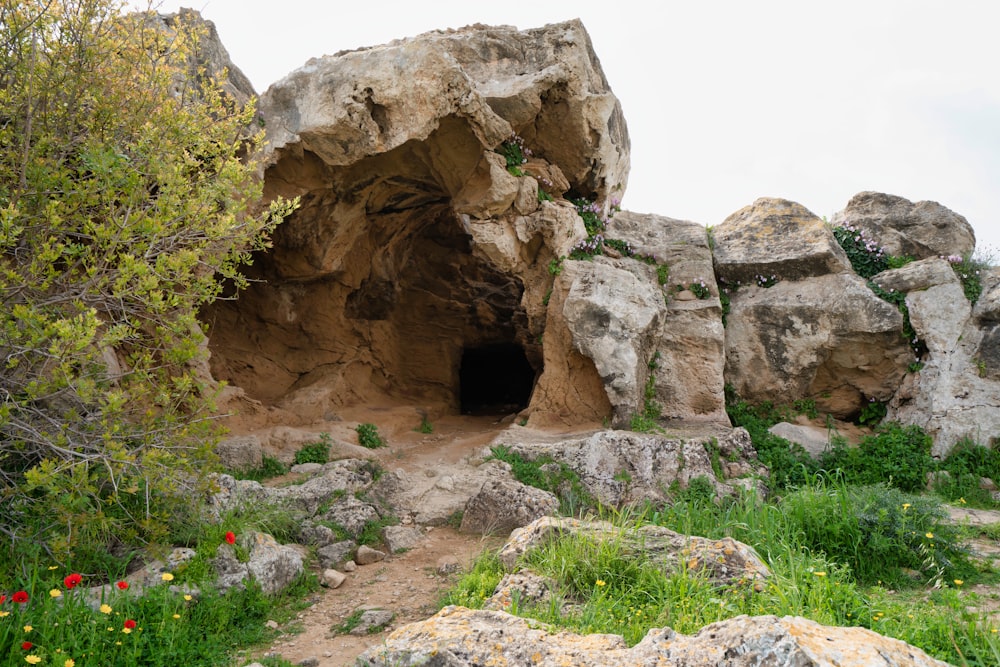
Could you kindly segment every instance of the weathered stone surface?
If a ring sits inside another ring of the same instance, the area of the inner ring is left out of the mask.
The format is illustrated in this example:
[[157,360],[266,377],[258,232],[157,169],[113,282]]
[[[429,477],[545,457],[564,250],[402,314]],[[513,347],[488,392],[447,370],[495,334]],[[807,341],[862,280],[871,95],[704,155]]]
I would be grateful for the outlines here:
[[876,296],[860,277],[851,272],[821,276],[801,281],[783,281],[770,288],[743,287],[732,294],[726,330],[726,376],[739,396],[751,402],[771,401],[785,403],[808,397],[814,398],[820,410],[841,418],[857,413],[870,399],[887,400],[893,395],[913,358],[908,342],[901,337],[903,319],[897,308]]
[[829,449],[831,433],[828,429],[814,426],[798,424],[792,424],[785,422],[779,422],[767,430],[774,435],[785,439],[790,442],[799,444],[812,458],[817,460]]
[[876,239],[890,255],[911,256],[919,259],[955,255],[965,256],[971,253],[975,246],[975,236],[973,228],[964,217],[933,201],[922,201],[914,203],[901,197],[877,192],[861,192],[851,198],[844,210],[834,215],[831,222],[834,226],[848,223],[864,231],[869,238]]
[[374,549],[366,545],[362,545],[358,547],[355,557],[355,561],[357,565],[369,565],[384,560],[386,557],[386,553],[380,550]]
[[[654,334],[659,329],[664,303],[663,298],[650,274],[653,269],[630,260],[616,261],[596,256],[593,261],[565,261],[561,278],[570,284],[568,293],[562,305],[562,312],[575,349],[592,360],[602,381],[613,411],[613,424],[626,425],[631,415],[641,411],[643,389],[653,351]],[[644,280],[635,273],[641,271],[647,274]]]
[[719,430],[718,435],[684,438],[617,430],[603,431],[581,436],[548,435],[528,430],[509,430],[496,438],[493,444],[503,446],[528,460],[546,456],[563,463],[577,473],[586,491],[605,505],[614,506],[645,501],[664,502],[671,487],[687,488],[691,480],[699,477],[709,479],[720,497],[734,493],[741,480],[721,480],[716,478],[710,449],[717,446],[719,459],[745,464],[740,473],[760,472],[749,463],[757,457],[748,434],[743,428]]
[[215,450],[219,457],[221,465],[228,470],[240,471],[257,469],[261,467],[263,458],[263,451],[259,438],[254,435],[248,435],[228,438],[221,441],[215,446]]
[[334,589],[338,588],[346,581],[347,577],[345,574],[330,568],[324,570],[321,576],[320,583],[325,587]]
[[546,491],[525,485],[506,474],[505,476],[487,481],[478,494],[472,497],[465,506],[460,529],[464,532],[470,532],[484,534],[505,534],[542,516],[558,513],[559,501],[554,495]]
[[338,568],[351,559],[358,545],[352,540],[344,540],[325,545],[317,550],[317,558],[321,567],[328,568]]
[[[725,334],[712,257],[705,228],[701,224],[654,215],[643,215],[622,211],[614,216],[608,227],[607,236],[627,241],[636,253],[654,257],[656,261],[669,267],[669,278],[660,290],[668,299],[653,343],[656,369],[652,369],[654,380],[655,400],[660,407],[663,419],[696,422],[715,422],[728,425],[724,395],[724,356]],[[705,283],[711,298],[699,299],[686,290],[675,292],[678,287],[684,288],[693,283]],[[689,294],[692,299],[681,299],[683,293]]]
[[953,351],[971,317],[971,306],[964,294],[962,285],[947,261],[939,258],[930,258],[911,263],[901,268],[880,273],[873,277],[873,281],[885,289],[905,292],[910,321],[918,338],[924,341],[930,354],[938,358]]
[[416,547],[424,538],[425,534],[424,529],[414,526],[387,526],[382,529],[382,539],[389,553],[395,553]]
[[[459,409],[459,368],[464,348],[500,342],[521,346],[532,369],[558,388],[581,385],[577,372],[593,373],[593,365],[543,366],[542,333],[548,334],[545,296],[553,281],[547,267],[585,235],[581,220],[569,201],[538,202],[538,187],[555,196],[567,191],[606,203],[625,187],[630,146],[620,106],[610,89],[582,24],[573,21],[528,31],[480,26],[440,32],[313,60],[272,86],[259,102],[269,139],[264,195],[302,196],[302,206],[275,231],[273,249],[253,263],[254,282],[238,301],[212,305],[212,374],[244,389],[246,401],[260,402],[252,417],[262,423],[306,424],[328,418],[342,407],[388,398],[421,396],[422,404]],[[582,403],[558,390],[538,393],[537,413],[578,421]],[[516,133],[531,152],[520,177],[511,173],[496,150]]]
[[747,667],[765,665],[777,667],[869,667],[876,664],[897,667],[949,667],[914,647],[863,628],[841,628],[822,625],[800,617],[741,616],[707,626],[694,635],[681,635],[668,628],[651,630],[643,640],[629,649],[620,636],[595,634],[582,635],[539,628],[537,623],[501,612],[447,606],[428,620],[401,627],[389,635],[381,646],[370,649],[358,659],[371,667],[408,667],[418,665],[457,667],[492,664],[593,667],[631,667],[641,665]]
[[379,631],[392,622],[394,615],[392,611],[381,609],[366,609],[361,615],[356,625],[348,632],[352,635],[363,636]]
[[563,539],[571,535],[583,536],[593,540],[615,540],[640,557],[646,558],[668,572],[682,566],[693,572],[704,572],[710,581],[725,585],[741,580],[754,581],[766,579],[772,573],[752,547],[727,537],[717,540],[710,540],[702,537],[682,535],[661,526],[644,525],[634,530],[623,529],[605,521],[585,521],[569,518],[544,517],[512,532],[508,541],[499,551],[498,557],[507,569],[512,569],[522,555],[553,540]]
[[516,599],[519,605],[540,605],[548,603],[556,591],[556,582],[549,578],[544,577],[529,571],[506,573],[496,587],[490,598],[484,603],[483,608],[489,610],[510,611]]
[[782,199],[762,198],[734,213],[713,229],[715,267],[718,280],[732,286],[757,285],[758,277],[773,278],[782,281],[797,281],[805,278],[852,271],[846,255],[825,223],[800,204]]
[[298,550],[286,545],[280,545],[271,535],[256,532],[242,538],[242,545],[249,550],[249,559],[245,564],[236,559],[235,552],[231,545],[223,544],[218,547],[214,564],[218,576],[217,583],[220,590],[224,591],[235,586],[243,586],[248,579],[254,580],[265,594],[272,595],[278,593],[292,583],[304,570],[302,558]]
[[380,517],[378,510],[373,506],[356,498],[352,495],[345,495],[335,501],[332,505],[322,516],[322,520],[342,526],[351,536],[358,537],[362,531],[369,522],[377,521]]
[[1000,267],[994,267],[981,273],[980,277],[983,289],[982,293],[974,307],[973,314],[978,323],[993,323],[1000,322]]

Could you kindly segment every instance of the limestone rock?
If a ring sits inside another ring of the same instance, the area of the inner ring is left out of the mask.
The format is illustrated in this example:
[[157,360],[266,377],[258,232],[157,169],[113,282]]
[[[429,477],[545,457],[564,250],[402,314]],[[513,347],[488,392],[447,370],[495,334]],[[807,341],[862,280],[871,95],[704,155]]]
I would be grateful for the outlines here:
[[380,550],[374,549],[365,545],[358,546],[358,548],[354,559],[357,565],[369,565],[384,560],[386,557],[386,553]]
[[[259,256],[250,270],[255,280],[237,301],[214,303],[206,314],[214,323],[210,340],[212,375],[241,388],[247,401],[258,401],[257,419],[265,423],[308,424],[335,415],[341,407],[388,397],[421,396],[424,402],[452,412],[461,409],[459,368],[465,349],[501,342],[523,350],[529,386],[516,409],[526,407],[537,374],[556,387],[578,386],[577,368],[543,365],[542,334],[548,339],[546,296],[553,279],[547,268],[585,235],[581,219],[567,200],[538,202],[538,188],[608,202],[626,186],[630,148],[624,118],[580,21],[571,21],[533,30],[481,26],[434,32],[384,45],[313,59],[272,86],[259,101],[268,136],[265,196],[301,196],[301,207],[275,231],[272,250]],[[583,404],[562,391],[538,392],[539,411],[577,421]],[[517,134],[531,153],[520,177],[507,170],[499,150]]]
[[741,474],[759,471],[750,464],[757,457],[749,435],[743,428],[720,431],[718,436],[684,438],[617,430],[601,431],[581,436],[547,436],[539,433],[509,430],[496,438],[493,444],[500,445],[530,461],[544,456],[565,464],[577,474],[585,490],[603,504],[613,506],[649,501],[654,503],[668,500],[667,490],[673,487],[687,488],[693,478],[709,479],[719,496],[735,493],[737,480],[721,480],[716,478],[710,449],[717,448],[719,459],[747,464]]
[[392,611],[381,609],[368,609],[362,613],[357,623],[349,632],[351,635],[362,636],[368,635],[382,630],[387,625],[392,622],[394,615]]
[[1000,267],[995,267],[982,273],[980,277],[983,288],[983,292],[974,307],[973,315],[979,323],[993,323],[1000,322]]
[[369,522],[377,521],[380,517],[378,510],[373,506],[356,498],[352,495],[345,495],[336,500],[333,504],[322,516],[322,520],[336,524],[344,528],[348,534],[356,538]]
[[336,589],[342,585],[347,578],[345,574],[333,569],[325,569],[322,574],[321,579],[321,583],[324,587]]
[[498,584],[490,598],[484,603],[483,608],[488,610],[509,611],[513,605],[516,597],[519,605],[538,605],[547,604],[552,598],[556,585],[554,581],[529,571],[506,573]]
[[650,268],[630,260],[623,260],[637,266],[615,266],[612,260],[598,256],[592,261],[566,261],[560,278],[570,285],[562,307],[562,312],[575,349],[593,361],[613,409],[613,423],[620,425],[627,424],[631,415],[640,411],[644,386],[652,353],[653,333],[658,330],[664,305],[663,298],[649,275],[644,280],[632,271]]
[[263,450],[259,438],[253,435],[248,435],[228,438],[216,443],[215,450],[219,457],[221,465],[228,470],[242,471],[258,469],[262,466],[263,458]]
[[779,422],[767,430],[774,435],[800,445],[813,459],[818,460],[830,447],[830,438],[831,434],[828,429],[815,426]]
[[255,532],[243,538],[243,544],[249,551],[249,559],[245,564],[237,560],[232,546],[224,543],[218,547],[214,564],[218,576],[217,585],[221,591],[243,586],[248,579],[254,580],[265,594],[272,595],[278,593],[292,583],[304,570],[302,558],[298,550],[286,545],[280,545],[271,535]]
[[479,493],[470,499],[464,509],[460,531],[487,534],[505,534],[516,528],[523,526],[540,517],[558,512],[559,502],[554,495],[546,491],[525,485],[507,475],[484,483]]
[[403,626],[385,638],[384,643],[365,652],[358,661],[373,667],[406,667],[431,664],[452,667],[492,664],[595,667],[627,667],[656,664],[684,666],[711,665],[726,667],[748,667],[760,665],[865,667],[881,664],[897,667],[949,667],[909,644],[857,627],[844,628],[825,626],[800,617],[742,616],[712,624],[693,635],[681,635],[668,628],[651,630],[642,641],[629,649],[620,635],[580,635],[539,627],[538,623],[499,611],[473,610],[449,605],[428,620]]
[[317,550],[317,556],[320,566],[326,568],[338,568],[343,566],[351,557],[358,545],[352,540],[345,540],[325,545]]
[[413,526],[388,526],[382,529],[382,538],[383,542],[390,553],[395,553],[416,547],[423,540],[425,535],[423,529]]
[[904,198],[887,194],[867,191],[856,194],[848,203],[844,210],[834,215],[830,223],[840,226],[848,223],[864,231],[867,237],[877,240],[889,254],[900,256],[911,256],[919,259],[955,255],[965,256],[972,253],[975,246],[975,237],[973,228],[964,217],[933,201],[922,201],[914,203]]
[[896,390],[913,358],[908,342],[901,337],[903,317],[895,306],[879,299],[855,273],[838,273],[797,281],[782,281],[770,288],[744,287],[733,293],[726,331],[726,376],[739,396],[751,402],[772,401],[781,404],[808,397],[814,398],[820,410],[841,418],[857,413],[869,399],[888,400]]
[[[668,298],[654,342],[655,368],[653,369],[655,400],[660,407],[663,419],[691,422],[712,422],[729,425],[724,396],[725,332],[722,322],[722,310],[706,230],[701,224],[655,215],[643,215],[622,210],[611,221],[606,235],[629,242],[636,254],[650,256],[669,268],[669,278],[660,289]],[[708,299],[700,299],[686,290],[675,293],[676,287],[685,287],[693,283],[704,283],[710,294]],[[685,292],[691,299],[681,298]]]
[[772,278],[781,281],[796,281],[811,277],[852,271],[846,255],[825,223],[819,218],[799,204],[782,199],[762,198],[734,213],[713,229],[715,266],[718,279],[732,286],[756,285],[759,277]]
[[569,518],[543,517],[513,532],[498,554],[499,561],[510,571],[522,555],[552,540],[564,539],[570,535],[581,535],[594,540],[618,540],[635,554],[645,557],[668,572],[682,566],[693,572],[704,572],[709,580],[722,585],[732,584],[739,580],[756,581],[767,579],[771,574],[768,567],[752,547],[727,537],[718,540],[682,535],[663,527],[646,524],[631,532],[604,521],[585,521]]

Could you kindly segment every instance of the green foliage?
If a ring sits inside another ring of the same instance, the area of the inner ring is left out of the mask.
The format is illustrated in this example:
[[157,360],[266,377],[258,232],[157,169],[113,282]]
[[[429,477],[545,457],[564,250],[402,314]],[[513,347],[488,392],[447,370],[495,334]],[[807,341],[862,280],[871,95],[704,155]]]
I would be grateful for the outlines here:
[[630,421],[630,430],[645,433],[662,431],[658,421],[662,413],[662,408],[655,400],[656,379],[655,374],[661,354],[657,350],[647,364],[650,372],[644,388],[644,399],[643,412],[639,414],[632,414]]
[[567,465],[548,456],[542,456],[529,460],[514,452],[507,447],[500,445],[492,448],[490,457],[507,463],[511,466],[513,477],[523,484],[547,491],[557,496],[560,501],[560,511],[567,515],[576,515],[582,509],[596,506],[596,502],[583,486],[578,474]]
[[237,470],[230,472],[236,479],[261,481],[283,475],[288,472],[288,467],[276,458],[266,455],[262,456],[262,462],[260,468],[245,470]]
[[906,294],[893,290],[886,290],[872,281],[868,281],[867,285],[875,294],[884,300],[897,306],[904,318],[902,336],[906,338],[917,359],[914,363],[918,362],[921,357],[926,353],[927,349],[925,343],[918,338],[910,320],[909,311],[905,301]]
[[661,286],[665,286],[669,280],[670,269],[669,265],[665,263],[661,263],[656,266],[658,284]]
[[237,109],[207,72],[193,69],[201,33],[191,22],[180,20],[168,30],[141,14],[123,16],[115,0],[2,0],[0,7],[0,215],[0,356],[4,361],[0,411],[0,488],[3,492],[0,530],[30,551],[37,546],[66,563],[85,545],[119,553],[162,538],[173,513],[204,489],[205,473],[213,469],[213,387],[205,386],[196,370],[207,354],[196,313],[220,295],[223,283],[239,289],[247,282],[239,270],[254,251],[266,247],[268,233],[294,206],[282,201],[259,211],[261,189],[253,156],[264,136],[248,136],[255,109]]
[[555,276],[560,275],[563,269],[563,261],[567,257],[561,256],[551,259],[548,265],[548,271],[550,275]]
[[806,548],[825,553],[831,560],[848,565],[858,582],[870,585],[880,582],[892,585],[906,584],[905,569],[920,572],[925,580],[940,585],[943,577],[953,579],[970,571],[966,551],[960,547],[956,530],[945,522],[947,514],[933,498],[909,495],[884,483],[864,486],[849,486],[842,483],[820,482],[798,490],[784,497],[781,507],[794,529],[801,532]]
[[817,471],[819,466],[799,444],[771,434],[768,429],[775,424],[782,421],[792,421],[797,414],[815,415],[815,403],[806,401],[801,402],[796,406],[775,406],[770,401],[754,406],[737,398],[731,387],[726,386],[726,406],[727,412],[734,426],[742,426],[749,432],[760,461],[769,468],[769,482],[773,487],[780,489],[803,484]]
[[361,423],[355,429],[358,436],[358,441],[361,446],[371,449],[383,447],[385,443],[383,439],[379,434],[376,425],[369,423]]
[[963,286],[963,290],[966,297],[973,305],[977,302],[982,293],[981,272],[992,267],[993,259],[988,253],[984,254],[977,251],[977,253],[960,256],[955,255],[945,258],[950,262],[953,269]]
[[880,423],[885,417],[887,413],[887,407],[885,403],[871,398],[863,407],[858,418],[858,423],[862,425],[874,426]]
[[527,162],[527,158],[531,155],[531,150],[526,147],[523,138],[516,134],[512,134],[511,137],[504,141],[495,151],[505,158],[508,171],[515,176],[522,176],[525,174],[520,167]]
[[428,420],[426,416],[423,416],[420,425],[413,430],[425,434],[429,434],[433,433],[433,427],[432,423]]
[[320,440],[317,442],[309,443],[301,447],[294,455],[294,464],[315,463],[322,464],[328,462],[332,441],[329,433],[320,433]]
[[875,484],[885,482],[904,491],[916,491],[923,488],[927,473],[933,470],[934,463],[930,453],[933,441],[919,426],[903,426],[895,422],[881,424],[875,434],[864,438],[857,448],[850,448],[843,445],[837,446],[823,456],[821,462],[824,469],[841,471],[847,482],[857,484]]
[[848,224],[833,229],[834,236],[845,252],[855,272],[862,277],[867,279],[889,268],[889,259],[883,248],[875,240],[868,238],[864,231]]
[[978,444],[970,439],[964,439],[956,443],[946,458],[938,466],[939,470],[947,472],[947,475],[935,475],[934,490],[949,500],[981,507],[992,507],[996,506],[989,492],[980,488],[980,481],[983,477],[1000,483],[1000,451],[993,447],[986,447]]
[[688,285],[677,284],[675,287],[675,292],[679,292],[685,290],[685,289],[693,293],[697,298],[702,300],[710,298],[712,296],[711,292],[702,278],[697,281],[686,284]]
[[357,542],[363,545],[376,546],[382,543],[382,529],[388,526],[398,525],[399,521],[397,517],[389,515],[375,520],[367,521],[356,537]]

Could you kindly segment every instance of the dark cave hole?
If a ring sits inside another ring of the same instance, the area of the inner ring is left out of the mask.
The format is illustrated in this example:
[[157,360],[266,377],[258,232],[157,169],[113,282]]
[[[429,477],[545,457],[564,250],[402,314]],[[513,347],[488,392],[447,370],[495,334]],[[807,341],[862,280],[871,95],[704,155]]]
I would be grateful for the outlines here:
[[493,344],[477,347],[468,347],[463,350],[460,369],[460,406],[462,414],[485,415],[517,412],[527,407],[536,378],[536,372],[528,361],[523,348],[516,344]]

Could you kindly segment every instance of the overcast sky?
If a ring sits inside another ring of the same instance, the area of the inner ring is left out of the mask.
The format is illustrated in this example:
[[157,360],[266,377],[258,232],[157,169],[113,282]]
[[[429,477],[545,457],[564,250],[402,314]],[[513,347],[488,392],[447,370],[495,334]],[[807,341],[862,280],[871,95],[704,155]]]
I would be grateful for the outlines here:
[[260,92],[311,57],[382,43],[435,29],[456,28],[475,23],[514,25],[523,29],[579,17],[588,30],[613,91],[621,101],[631,137],[632,167],[622,208],[714,224],[761,196],[791,198],[827,219],[859,191],[876,190],[917,200],[934,200],[965,216],[975,228],[979,250],[990,249],[1000,262],[1000,43],[997,32],[1000,7],[993,0],[936,2],[918,0],[754,1],[549,0],[481,3],[469,0],[419,2],[391,0],[191,0],[161,3],[160,12],[190,5],[214,22],[232,58]]

